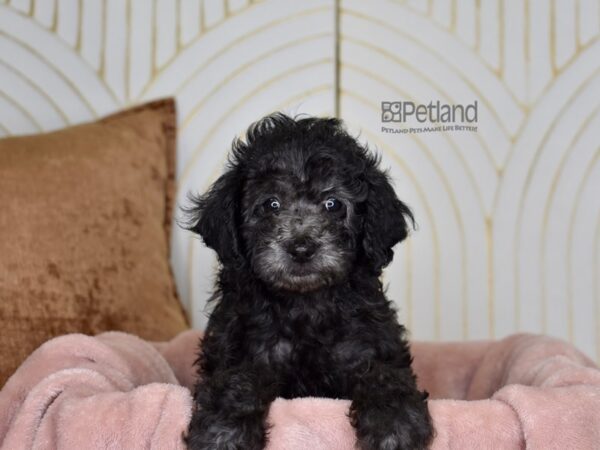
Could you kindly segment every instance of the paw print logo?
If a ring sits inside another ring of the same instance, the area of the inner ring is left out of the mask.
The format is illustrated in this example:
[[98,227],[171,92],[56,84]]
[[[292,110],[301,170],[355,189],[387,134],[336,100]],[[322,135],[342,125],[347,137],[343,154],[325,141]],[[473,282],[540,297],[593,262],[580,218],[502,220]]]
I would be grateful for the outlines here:
[[401,102],[381,102],[382,116],[382,122],[401,122]]

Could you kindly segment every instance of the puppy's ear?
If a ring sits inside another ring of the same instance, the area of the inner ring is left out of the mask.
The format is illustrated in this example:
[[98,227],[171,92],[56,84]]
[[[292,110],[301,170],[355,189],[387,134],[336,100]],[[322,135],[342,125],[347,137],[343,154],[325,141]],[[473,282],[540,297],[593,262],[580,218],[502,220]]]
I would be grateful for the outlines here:
[[207,246],[216,251],[221,262],[226,265],[242,262],[242,255],[240,248],[237,219],[239,208],[239,199],[241,188],[238,175],[234,169],[230,169],[221,176],[211,187],[208,192],[201,196],[190,196],[192,206],[183,209],[187,219],[186,228],[200,235]]
[[409,207],[398,199],[390,183],[387,175],[376,167],[372,167],[367,173],[366,180],[368,187],[367,199],[364,204],[363,219],[363,240],[362,245],[367,264],[376,275],[381,274],[382,269],[388,265],[393,259],[393,246],[407,237],[409,230],[409,223],[414,226],[414,219]]

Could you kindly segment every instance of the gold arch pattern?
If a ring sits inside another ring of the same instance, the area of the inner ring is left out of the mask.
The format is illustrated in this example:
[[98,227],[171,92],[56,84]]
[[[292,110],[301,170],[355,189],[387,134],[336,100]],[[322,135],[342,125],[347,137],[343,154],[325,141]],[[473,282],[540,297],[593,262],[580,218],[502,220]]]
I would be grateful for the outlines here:
[[[562,333],[545,320],[552,307],[567,307],[567,337],[600,361],[600,206],[582,203],[598,185],[599,149],[585,148],[587,158],[578,158],[584,137],[592,133],[600,105],[600,94],[594,84],[600,69],[600,1],[508,3],[502,0],[453,2],[393,0],[308,0],[300,2],[273,0],[227,0],[149,1],[76,0],[74,11],[64,9],[60,0],[0,0],[0,23],[11,25],[0,27],[0,68],[10,80],[0,86],[0,100],[14,116],[0,115],[0,135],[8,136],[27,131],[45,131],[89,119],[157,97],[171,94],[179,98],[181,134],[178,163],[178,201],[184,204],[186,191],[203,190],[222,168],[228,143],[253,120],[273,110],[340,115],[350,128],[381,149],[385,163],[407,179],[415,209],[427,233],[414,233],[385,274],[401,290],[402,312],[415,338],[437,339],[498,337],[517,330]],[[418,92],[428,92],[446,102],[469,102],[477,98],[483,110],[478,133],[472,135],[404,136],[381,133],[378,106],[383,100],[431,101]],[[188,310],[201,312],[211,281],[194,275],[216,264],[192,237],[175,227],[172,258],[178,286]],[[568,163],[581,179],[569,190],[571,210],[564,238],[567,292],[559,305],[547,294],[554,276],[550,237],[557,217],[556,206],[568,194],[561,188]],[[594,225],[587,254],[580,254],[577,231],[584,220]],[[586,112],[574,123],[564,123],[565,114],[580,101],[588,102]],[[594,326],[575,332],[574,318],[584,312],[594,317]],[[585,262],[593,266],[597,279],[581,281],[576,277]],[[570,142],[554,146],[553,133],[572,127]],[[585,281],[593,307],[574,300]],[[522,253],[526,248],[539,249],[525,261],[535,261],[535,268],[523,267]],[[427,279],[433,298],[420,298],[420,285]],[[523,294],[537,291],[533,306]],[[456,323],[448,324],[448,308],[457,308],[452,317]],[[428,316],[432,326],[424,327],[417,320]],[[535,240],[524,239],[534,226]],[[264,68],[265,75],[257,79],[256,68]],[[289,54],[301,55],[301,62],[290,59]],[[196,316],[196,325],[203,326],[205,319]],[[530,205],[541,205],[535,215]]]
[[[352,117],[356,121],[367,123],[368,114],[344,106],[344,96],[353,97],[360,86],[352,83],[351,73],[357,71],[381,86],[386,86],[399,97],[384,100],[411,100],[410,85],[402,85],[406,80],[394,66],[403,66],[421,75],[421,79],[444,98],[460,102],[457,87],[449,82],[440,87],[439,74],[426,73],[419,59],[408,59],[393,41],[377,41],[376,33],[366,33],[366,23],[370,30],[385,29],[402,37],[422,48],[423,53],[436,55],[453,69],[464,83],[476,92],[480,101],[490,109],[493,118],[500,121],[503,131],[510,143],[508,151],[497,167],[498,177],[492,202],[480,211],[479,220],[484,223],[484,239],[486,243],[475,259],[466,263],[486,267],[488,311],[488,336],[519,330],[536,330],[535,317],[521,317],[520,308],[527,300],[518,296],[519,286],[530,285],[536,281],[526,271],[517,269],[518,239],[513,241],[510,263],[505,266],[501,256],[504,250],[498,237],[504,235],[504,226],[520,236],[524,225],[521,220],[524,196],[531,188],[531,170],[537,170],[537,161],[542,153],[562,152],[560,158],[564,160],[569,154],[569,149],[547,148],[547,142],[537,140],[535,154],[526,167],[515,167],[523,161],[523,155],[515,154],[530,138],[533,129],[539,125],[538,117],[553,114],[554,123],[544,125],[536,134],[547,134],[560,125],[560,119],[566,107],[557,92],[575,92],[583,89],[592,76],[584,80],[572,80],[572,74],[585,68],[583,72],[588,71],[594,54],[597,63],[598,29],[597,22],[594,36],[584,40],[580,38],[579,26],[575,27],[577,43],[572,53],[562,58],[562,63],[557,63],[555,43],[547,42],[553,65],[552,79],[541,88],[538,96],[522,96],[507,79],[505,55],[513,58],[511,47],[503,44],[508,39],[504,17],[500,14],[497,35],[493,38],[502,43],[499,47],[499,67],[489,64],[490,59],[482,58],[481,34],[486,32],[478,21],[476,41],[465,42],[460,36],[456,27],[456,18],[462,3],[452,2],[449,20],[442,24],[433,16],[434,2],[426,2],[428,7],[416,8],[414,2],[396,1],[371,1],[368,6],[357,0],[341,0],[340,39],[342,46],[340,61],[341,117]],[[490,97],[483,97],[483,79],[492,74],[518,109],[523,113],[515,127],[509,128],[501,118],[508,110]],[[363,53],[358,63],[353,58],[353,54],[344,54],[344,43],[353,43],[367,48],[373,55],[380,54],[386,58],[375,62]],[[514,307],[506,309],[503,293],[508,286],[499,285],[496,279],[499,273],[507,270],[513,272],[512,293],[508,301],[514,303]],[[451,47],[439,39],[436,43],[426,31],[431,30],[465,48],[462,55],[443,52]],[[524,2],[525,29],[521,31],[524,41],[514,45],[531,45],[529,2]],[[408,17],[412,14],[427,22],[427,30],[415,31],[399,18]],[[411,137],[385,135],[384,141],[401,149],[403,142]],[[465,302],[463,297],[463,321],[484,319],[482,312],[465,311]],[[590,354],[599,352],[593,338],[579,344],[586,347]],[[544,203],[551,202],[554,194],[552,190],[535,199]],[[466,160],[472,148],[461,148],[457,145],[453,148]],[[442,244],[453,236],[443,232],[436,239]],[[487,75],[465,70],[466,67],[480,67],[482,72],[489,71]],[[380,124],[372,120],[366,127],[372,126],[371,133],[375,134]],[[541,217],[540,233],[545,230],[549,219]],[[463,217],[464,221],[461,225],[463,236],[465,223],[472,223],[474,217]],[[443,292],[447,296],[464,296],[464,292]],[[481,4],[476,1],[475,16],[481,16]],[[464,275],[465,267],[451,272],[457,276]],[[368,58],[371,64],[367,68],[360,66],[360,62]],[[529,68],[524,64],[517,69],[527,75]],[[463,192],[459,186],[450,186],[459,196]],[[591,121],[591,115],[580,118],[582,124]],[[440,200],[435,198],[428,210],[436,211],[435,203]],[[542,253],[551,244],[545,240],[542,245]],[[544,312],[549,306],[545,297],[542,301]],[[596,328],[600,323],[597,312],[594,316]],[[437,303],[432,319],[439,315]],[[544,258],[540,256],[537,264],[542,267]],[[569,298],[570,314],[575,306]],[[595,330],[590,328],[588,336],[596,335]],[[494,2],[500,11],[503,2]],[[438,151],[428,153],[436,159]],[[494,142],[488,142],[487,148],[494,146]],[[442,266],[441,271],[454,269]],[[561,7],[553,3],[553,10]],[[463,60],[451,60],[460,56]],[[543,331],[554,332],[545,327]],[[574,339],[571,331],[568,338]],[[584,20],[580,14],[577,20]],[[416,167],[417,176],[421,171]],[[551,27],[561,26],[553,23]],[[428,99],[419,99],[426,103]],[[470,277],[468,283],[474,283]]]

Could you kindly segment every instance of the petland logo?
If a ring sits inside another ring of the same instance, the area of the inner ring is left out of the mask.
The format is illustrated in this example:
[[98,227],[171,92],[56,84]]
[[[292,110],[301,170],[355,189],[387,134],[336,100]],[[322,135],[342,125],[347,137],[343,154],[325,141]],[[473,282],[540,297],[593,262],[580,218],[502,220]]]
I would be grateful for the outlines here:
[[464,131],[477,132],[478,114],[478,104],[476,100],[470,104],[445,104],[438,101],[431,101],[427,104],[416,104],[412,102],[401,101],[393,102],[381,102],[381,119],[383,123],[395,123],[404,124],[401,128],[382,126],[381,131],[385,133],[399,133],[403,134],[412,133],[437,132]]

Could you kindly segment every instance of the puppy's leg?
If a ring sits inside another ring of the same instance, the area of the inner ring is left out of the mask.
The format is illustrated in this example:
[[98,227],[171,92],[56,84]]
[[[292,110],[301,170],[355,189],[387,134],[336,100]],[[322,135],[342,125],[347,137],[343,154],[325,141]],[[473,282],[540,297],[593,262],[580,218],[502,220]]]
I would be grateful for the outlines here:
[[360,375],[355,384],[350,411],[350,416],[352,424],[356,429],[359,447],[363,450],[407,450],[426,449],[430,442],[433,434],[431,421],[426,402],[427,394],[417,390],[414,376],[410,367],[399,368],[383,363],[372,362],[366,373]]
[[198,383],[195,394],[195,406],[187,437],[188,448],[195,450],[261,450],[266,446],[268,426],[265,422],[270,404],[276,397],[275,383],[269,373],[259,373],[246,365],[232,369],[218,370]]

